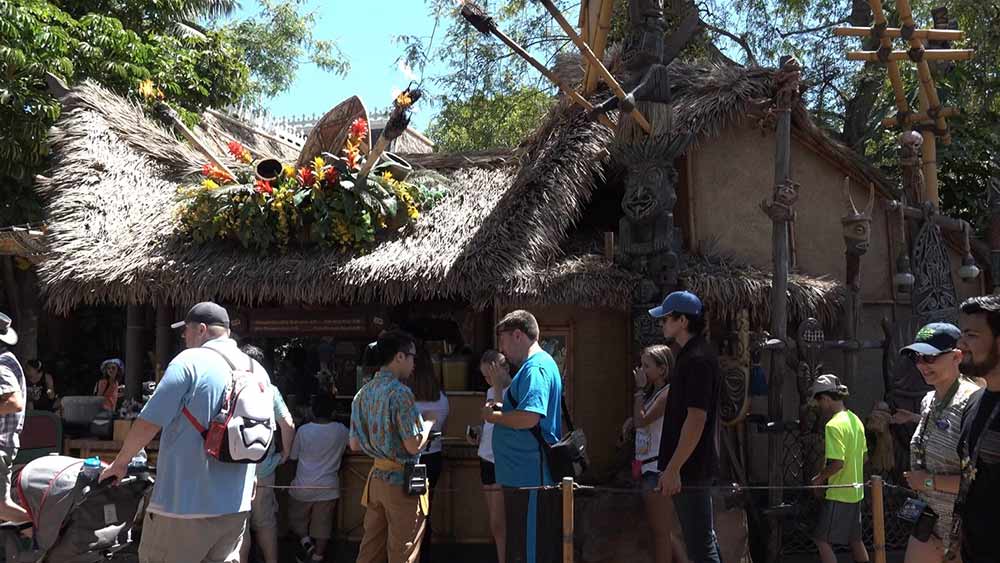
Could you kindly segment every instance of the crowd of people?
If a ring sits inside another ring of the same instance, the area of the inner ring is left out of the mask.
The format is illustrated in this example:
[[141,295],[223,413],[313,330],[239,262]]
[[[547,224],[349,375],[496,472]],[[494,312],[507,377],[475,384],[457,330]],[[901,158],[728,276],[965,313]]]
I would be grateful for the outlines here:
[[[179,324],[187,348],[172,360],[102,479],[122,479],[131,460],[159,434],[157,479],[144,518],[138,558],[144,562],[246,562],[251,536],[266,563],[278,562],[276,468],[289,459],[298,461],[289,494],[289,526],[299,540],[298,561],[323,561],[329,553],[340,489],[339,470],[347,447],[374,460],[363,491],[364,529],[357,562],[427,562],[432,494],[441,471],[441,433],[449,413],[448,401],[431,369],[421,366],[415,338],[397,329],[382,332],[372,350],[379,368],[353,398],[349,427],[334,420],[334,396],[320,393],[311,400],[312,420],[298,429],[278,389],[270,393],[265,414],[273,423],[275,447],[257,464],[233,463],[211,453],[210,436],[238,364],[266,377],[262,351],[252,346],[239,347],[230,334],[228,313],[222,306],[208,302],[196,304]],[[1000,490],[1000,295],[972,298],[961,304],[961,327],[939,322],[923,327],[900,353],[912,360],[932,390],[923,398],[919,413],[896,410],[893,423],[916,423],[905,480],[912,491],[913,532],[904,557],[907,563],[948,560],[981,563],[997,560],[993,537],[998,521],[992,506]],[[719,477],[718,406],[721,381],[718,359],[705,335],[705,309],[695,294],[674,291],[648,313],[660,321],[665,344],[645,348],[633,375],[636,389],[631,416],[622,431],[635,434],[634,476],[652,532],[655,561],[720,562],[710,490]],[[519,309],[505,316],[496,327],[499,349],[485,352],[479,366],[488,386],[481,424],[467,428],[467,439],[479,449],[481,483],[500,563],[551,563],[561,559],[561,504],[546,449],[563,438],[562,381],[556,362],[539,344],[539,325],[533,314]],[[824,418],[825,464],[812,481],[824,498],[813,536],[823,563],[835,561],[834,546],[847,545],[855,562],[868,561],[861,522],[866,444],[864,424],[845,404],[850,392],[834,374],[823,374],[813,384],[809,394]],[[33,360],[25,372],[11,350],[18,340],[10,318],[0,313],[0,520],[25,521],[28,513],[10,498],[10,476],[28,403],[56,408],[55,381]],[[116,403],[121,361],[106,360],[94,393]]]

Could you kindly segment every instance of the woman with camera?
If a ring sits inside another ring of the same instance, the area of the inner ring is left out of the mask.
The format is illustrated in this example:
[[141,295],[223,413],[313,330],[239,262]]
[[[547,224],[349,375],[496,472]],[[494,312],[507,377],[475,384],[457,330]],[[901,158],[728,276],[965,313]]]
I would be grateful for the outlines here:
[[901,353],[913,361],[927,383],[935,388],[922,399],[920,415],[900,409],[893,416],[893,422],[899,424],[917,422],[918,426],[911,440],[910,455],[910,471],[903,474],[908,484],[917,494],[918,498],[909,500],[907,508],[915,522],[905,555],[905,563],[941,562],[949,540],[954,502],[959,489],[961,464],[957,451],[963,417],[968,406],[971,395],[979,389],[975,383],[959,373],[963,354],[957,347],[961,334],[958,328],[948,323],[932,323],[920,329],[913,344],[904,348]]

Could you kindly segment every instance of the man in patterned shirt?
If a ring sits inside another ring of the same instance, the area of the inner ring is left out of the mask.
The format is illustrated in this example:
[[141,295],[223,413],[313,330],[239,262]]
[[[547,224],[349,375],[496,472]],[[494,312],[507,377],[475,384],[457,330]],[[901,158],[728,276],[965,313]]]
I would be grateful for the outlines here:
[[25,417],[26,387],[24,374],[20,364],[9,347],[16,345],[18,340],[17,334],[11,325],[13,321],[6,315],[0,312],[0,521],[26,521],[29,517],[24,509],[12,501],[10,494],[11,476],[13,461],[16,456],[19,445],[19,435],[23,427]]
[[434,420],[423,420],[415,405],[412,391],[400,381],[413,373],[416,348],[413,337],[401,331],[387,331],[379,337],[374,350],[375,357],[381,368],[371,381],[361,388],[353,400],[349,443],[352,451],[361,451],[375,460],[362,496],[362,505],[366,507],[364,527],[357,563],[378,563],[388,559],[388,563],[412,563],[419,560],[419,549],[429,508],[426,504],[426,497],[408,496],[404,489],[404,464],[417,461],[420,450],[427,444]]

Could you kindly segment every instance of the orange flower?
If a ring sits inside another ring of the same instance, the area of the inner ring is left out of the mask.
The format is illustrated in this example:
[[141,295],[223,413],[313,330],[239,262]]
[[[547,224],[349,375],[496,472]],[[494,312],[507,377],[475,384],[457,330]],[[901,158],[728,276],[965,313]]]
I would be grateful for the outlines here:
[[353,121],[350,127],[350,136],[359,142],[366,137],[368,130],[368,125],[365,119],[360,117]]
[[252,160],[252,155],[242,144],[234,140],[228,143],[228,150],[234,158],[245,163],[250,163]]
[[345,152],[345,157],[347,164],[350,168],[358,168],[360,160],[360,153],[356,150],[351,150],[347,149]]
[[274,194],[274,190],[269,181],[265,180],[257,180],[255,184],[255,188],[258,193]]
[[332,185],[336,184],[339,180],[339,171],[331,165],[332,166],[327,166],[324,170],[324,177],[328,185]]
[[206,178],[225,183],[234,181],[234,178],[227,172],[213,163],[205,163],[202,168],[202,173]]

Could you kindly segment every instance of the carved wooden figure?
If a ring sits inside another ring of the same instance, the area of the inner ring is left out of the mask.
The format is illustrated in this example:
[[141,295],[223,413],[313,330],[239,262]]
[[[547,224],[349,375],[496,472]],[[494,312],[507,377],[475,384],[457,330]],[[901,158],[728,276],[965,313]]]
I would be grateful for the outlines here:
[[918,206],[925,198],[924,177],[921,160],[923,136],[915,131],[908,131],[899,135],[898,139],[899,149],[899,162],[902,174],[902,186],[905,203],[912,206]]

